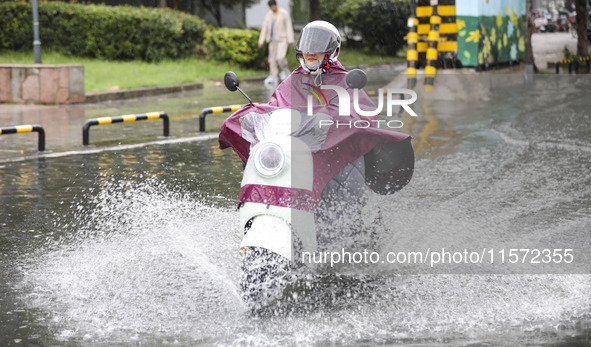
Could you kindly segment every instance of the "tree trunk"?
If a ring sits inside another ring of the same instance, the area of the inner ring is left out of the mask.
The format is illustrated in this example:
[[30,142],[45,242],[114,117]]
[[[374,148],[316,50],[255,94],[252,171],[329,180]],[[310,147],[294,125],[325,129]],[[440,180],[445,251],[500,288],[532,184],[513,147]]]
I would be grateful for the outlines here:
[[165,8],[167,7],[166,0],[158,0],[158,8]]
[[319,0],[309,0],[310,14],[310,21],[317,20],[321,19],[320,8]]
[[218,27],[222,27],[221,8],[221,6],[219,1],[214,1],[213,3],[214,11],[214,15],[218,24]]
[[199,0],[198,3],[200,4],[200,8],[208,12],[213,16],[216,21],[218,27],[222,27],[221,8],[220,1],[218,0]]
[[532,13],[533,3],[532,5],[533,0],[526,0],[526,40],[525,61],[526,65],[532,65],[533,70],[536,71],[538,70],[535,64],[532,43],[532,36],[535,29],[535,24],[532,17]]
[[587,0],[576,0],[576,15],[577,37],[577,56],[588,56],[587,28],[587,11],[586,6]]

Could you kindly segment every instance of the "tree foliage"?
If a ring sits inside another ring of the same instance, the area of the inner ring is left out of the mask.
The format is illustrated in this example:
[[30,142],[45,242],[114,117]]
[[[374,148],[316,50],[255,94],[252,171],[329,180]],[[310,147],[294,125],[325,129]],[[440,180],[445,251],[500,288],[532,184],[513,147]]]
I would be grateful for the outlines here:
[[394,55],[405,43],[404,37],[407,32],[407,21],[409,13],[409,3],[405,1],[385,0],[326,0],[321,2],[321,13],[322,19],[331,22],[345,33],[345,38],[349,41],[358,36],[362,38],[361,43],[367,48],[380,53]]

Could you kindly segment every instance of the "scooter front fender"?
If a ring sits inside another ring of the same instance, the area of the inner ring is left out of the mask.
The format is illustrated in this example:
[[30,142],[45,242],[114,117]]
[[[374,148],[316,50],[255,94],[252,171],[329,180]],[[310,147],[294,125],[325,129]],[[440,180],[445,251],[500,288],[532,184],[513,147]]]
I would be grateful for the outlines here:
[[285,257],[291,261],[297,250],[311,252],[316,251],[317,245],[314,215],[312,212],[283,207],[253,203],[245,203],[241,208],[240,216],[242,225],[246,225],[248,221],[252,220],[248,230],[244,236],[240,245],[241,249],[251,247],[262,247]]

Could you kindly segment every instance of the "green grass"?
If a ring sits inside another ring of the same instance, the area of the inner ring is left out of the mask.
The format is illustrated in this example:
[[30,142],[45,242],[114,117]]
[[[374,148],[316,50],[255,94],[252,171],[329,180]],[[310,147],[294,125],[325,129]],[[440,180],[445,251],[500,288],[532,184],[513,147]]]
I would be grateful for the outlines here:
[[[85,68],[85,92],[94,92],[145,87],[173,85],[196,82],[209,83],[213,80],[221,80],[226,71],[232,70],[242,77],[265,76],[269,72],[260,70],[246,69],[234,65],[195,58],[163,61],[156,63],[149,63],[141,61],[106,61],[97,59],[74,57],[52,52],[42,52],[42,64],[82,64]],[[345,66],[372,64],[384,64],[404,61],[403,56],[389,57],[365,53],[361,50],[343,47],[339,59]],[[0,64],[32,64],[34,60],[32,51],[28,52],[0,51]],[[295,47],[290,47],[288,51],[288,59],[291,70],[295,69],[300,64],[295,57]]]
[[[43,64],[82,64],[85,68],[85,92],[105,91],[143,87],[162,86],[196,82],[206,83],[215,79],[222,80],[226,71],[232,70],[242,77],[264,75],[264,72],[240,68],[234,65],[203,60],[195,58],[163,61],[156,63],[148,63],[141,61],[106,61],[97,59],[74,57],[56,53],[43,52],[42,57]],[[25,64],[34,62],[33,52],[0,51],[0,63],[20,63]]]

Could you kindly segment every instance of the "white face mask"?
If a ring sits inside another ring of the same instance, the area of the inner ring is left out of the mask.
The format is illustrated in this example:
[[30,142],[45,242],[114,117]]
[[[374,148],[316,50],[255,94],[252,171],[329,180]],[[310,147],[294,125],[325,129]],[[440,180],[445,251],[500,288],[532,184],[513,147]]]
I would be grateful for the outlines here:
[[323,61],[318,60],[316,61],[310,65],[306,64],[306,65],[310,71],[316,71],[320,66],[322,62]]
[[306,64],[306,63],[303,57],[299,57],[301,67],[312,75],[317,75],[321,74],[322,70],[321,68],[320,68],[324,60],[315,62],[310,65]]

